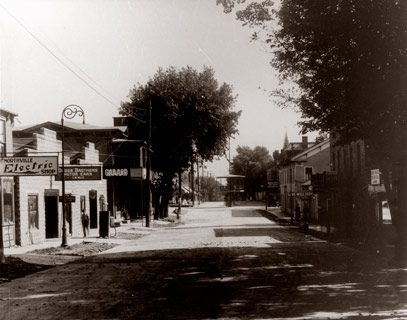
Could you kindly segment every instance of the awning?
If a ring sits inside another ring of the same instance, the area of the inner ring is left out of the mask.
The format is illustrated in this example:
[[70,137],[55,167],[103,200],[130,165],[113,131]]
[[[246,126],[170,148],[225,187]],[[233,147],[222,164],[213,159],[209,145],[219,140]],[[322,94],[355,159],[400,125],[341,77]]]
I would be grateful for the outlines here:
[[185,193],[190,193],[193,191],[191,189],[187,187],[181,186],[182,191],[187,192]]
[[218,176],[215,178],[245,178],[245,176],[241,175],[227,174],[229,175],[222,176]]

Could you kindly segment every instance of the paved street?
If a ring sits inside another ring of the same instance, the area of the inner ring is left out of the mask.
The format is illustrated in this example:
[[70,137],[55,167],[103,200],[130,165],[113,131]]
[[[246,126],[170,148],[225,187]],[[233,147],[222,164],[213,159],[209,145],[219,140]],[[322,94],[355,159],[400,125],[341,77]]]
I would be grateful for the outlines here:
[[390,268],[387,263],[378,258],[338,244],[329,243],[300,232],[297,228],[279,225],[261,215],[262,207],[243,206],[226,208],[219,203],[206,203],[197,208],[184,209],[179,226],[171,228],[160,228],[145,237],[125,243],[97,256],[79,260],[0,285],[0,319],[348,319],[368,318],[375,319],[407,319],[407,270]]

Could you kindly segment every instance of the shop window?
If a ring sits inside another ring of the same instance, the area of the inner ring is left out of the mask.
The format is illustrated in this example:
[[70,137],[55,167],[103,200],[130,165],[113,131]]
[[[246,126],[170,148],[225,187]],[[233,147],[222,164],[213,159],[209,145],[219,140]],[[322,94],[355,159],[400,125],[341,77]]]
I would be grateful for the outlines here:
[[81,213],[85,213],[86,209],[86,196],[80,196],[80,205]]
[[2,181],[3,203],[3,221],[5,224],[9,224],[14,222],[13,197],[13,180],[11,179],[5,179]]
[[36,194],[32,195],[28,195],[28,208],[29,228],[31,229],[39,229],[38,216],[38,195]]
[[305,167],[305,175],[306,181],[310,181],[311,179],[312,174],[313,170],[312,167]]

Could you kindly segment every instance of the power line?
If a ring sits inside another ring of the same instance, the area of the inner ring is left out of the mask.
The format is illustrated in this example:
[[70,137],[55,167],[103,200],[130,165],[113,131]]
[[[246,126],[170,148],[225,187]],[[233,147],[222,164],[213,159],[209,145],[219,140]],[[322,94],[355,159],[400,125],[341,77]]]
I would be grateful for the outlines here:
[[[100,91],[95,88],[87,81],[61,59],[50,49],[36,36],[32,32],[15,16],[6,8],[0,3],[0,7],[11,17],[34,39],[59,62],[92,90],[112,105],[117,108],[119,108],[119,106],[104,95]],[[108,92],[99,85],[88,75],[78,67],[77,68],[81,71],[94,83],[101,88],[106,92]]]

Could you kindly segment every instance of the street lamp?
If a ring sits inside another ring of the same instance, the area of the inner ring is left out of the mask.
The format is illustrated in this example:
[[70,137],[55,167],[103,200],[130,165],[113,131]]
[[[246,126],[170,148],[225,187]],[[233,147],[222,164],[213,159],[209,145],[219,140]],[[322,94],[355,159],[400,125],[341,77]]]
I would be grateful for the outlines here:
[[65,177],[64,172],[65,174],[64,151],[64,117],[67,119],[73,119],[77,115],[83,118],[83,124],[85,124],[85,117],[83,109],[79,106],[74,104],[70,104],[63,109],[61,117],[62,135],[62,178],[61,176],[62,184],[62,207],[63,217],[62,238],[62,242],[61,246],[64,247],[68,246],[67,240],[66,219],[65,196]]

